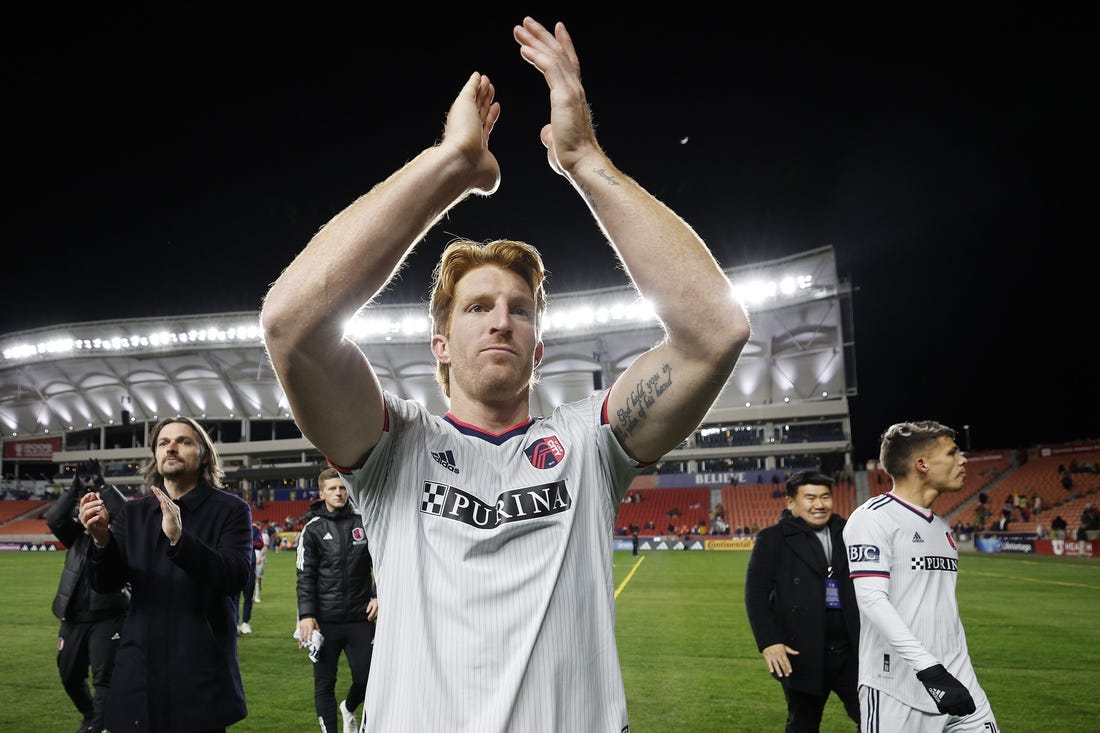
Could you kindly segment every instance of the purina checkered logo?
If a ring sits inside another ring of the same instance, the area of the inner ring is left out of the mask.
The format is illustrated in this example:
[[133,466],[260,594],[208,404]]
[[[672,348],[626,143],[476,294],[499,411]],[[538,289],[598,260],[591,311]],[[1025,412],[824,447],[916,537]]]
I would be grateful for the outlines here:
[[422,497],[422,501],[420,511],[423,513],[433,514],[438,516],[442,515],[445,498],[449,487],[447,485],[430,482],[425,482]]
[[526,448],[525,453],[533,466],[538,469],[548,469],[554,467],[564,458],[565,450],[555,435],[547,438],[540,439]]
[[503,524],[540,518],[567,511],[572,507],[572,499],[564,481],[506,491],[497,495],[495,502],[490,504],[459,488],[441,483],[424,482],[420,509],[422,513],[460,522],[479,529],[492,529]]
[[911,570],[938,570],[952,572],[957,572],[958,568],[958,560],[954,558],[938,556],[911,557]]

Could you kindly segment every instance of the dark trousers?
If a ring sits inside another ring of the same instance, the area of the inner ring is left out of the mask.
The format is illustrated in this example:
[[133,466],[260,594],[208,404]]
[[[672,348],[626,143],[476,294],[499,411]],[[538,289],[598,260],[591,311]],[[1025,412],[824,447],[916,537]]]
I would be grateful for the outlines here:
[[790,688],[784,679],[783,685],[788,707],[788,716],[785,729],[786,733],[818,733],[823,712],[830,692],[835,693],[842,702],[846,713],[856,724],[856,730],[859,731],[860,715],[858,689],[858,654],[856,648],[847,644],[843,649],[825,652],[824,677],[826,684],[826,691],[824,695],[812,694]]
[[[84,720],[102,727],[104,706],[109,689],[120,633],[125,615],[121,615],[94,622],[80,623],[62,621],[59,632],[57,664],[63,687]],[[88,686],[89,668],[91,672],[92,690]]]
[[343,726],[337,727],[338,707],[335,691],[340,657],[342,653],[347,659],[351,674],[351,681],[346,694],[343,698],[349,710],[354,711],[364,701],[372,654],[375,629],[375,624],[364,620],[363,622],[342,624],[320,621],[319,626],[324,639],[317,661],[313,666],[314,682],[315,710],[319,720],[324,722],[326,731],[341,731]]
[[237,597],[238,624],[249,623],[251,618],[254,601],[254,596],[257,580],[255,555],[256,551],[254,548],[253,553],[253,560],[250,573],[244,589],[242,593],[243,597],[243,612],[242,609],[241,596]]
[[[256,584],[255,568],[254,566],[241,596],[238,596],[238,617],[239,623],[245,623],[250,622],[254,603],[254,595]],[[241,607],[242,603],[242,595],[243,597],[243,612]]]

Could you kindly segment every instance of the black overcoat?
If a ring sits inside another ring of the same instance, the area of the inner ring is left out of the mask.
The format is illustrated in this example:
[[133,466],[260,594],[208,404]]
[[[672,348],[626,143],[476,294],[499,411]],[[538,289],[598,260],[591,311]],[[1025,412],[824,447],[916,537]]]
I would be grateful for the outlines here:
[[94,587],[102,593],[131,583],[131,606],[123,628],[105,713],[105,726],[114,733],[141,731],[152,733],[183,733],[227,727],[245,718],[247,711],[237,655],[237,599],[245,587],[253,563],[251,508],[242,498],[201,483],[179,500],[183,530],[180,541],[172,548],[162,529],[162,512],[155,496],[131,500],[111,520],[112,541],[101,550],[91,543],[88,568]]
[[[800,652],[791,656],[792,674],[785,682],[793,689],[815,695],[827,695],[829,690],[824,678],[825,632],[825,581],[828,566],[822,545],[811,527],[785,510],[778,523],[762,530],[757,534],[746,573],[745,604],[750,624],[759,650],[780,642]],[[846,546],[841,535],[847,520],[834,513],[828,523],[832,544],[832,576],[838,581],[842,610],[853,656],[858,653],[859,615],[853,584],[849,576]]]

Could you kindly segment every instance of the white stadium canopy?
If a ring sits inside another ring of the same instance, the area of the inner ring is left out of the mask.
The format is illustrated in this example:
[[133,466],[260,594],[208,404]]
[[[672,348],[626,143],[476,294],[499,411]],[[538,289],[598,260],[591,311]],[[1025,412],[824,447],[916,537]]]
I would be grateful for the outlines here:
[[[296,431],[287,439],[271,427],[257,440],[256,423],[293,425],[293,417],[264,352],[257,312],[232,312],[161,318],[83,322],[0,335],[0,436],[4,462],[30,460],[11,448],[27,441],[61,441],[50,460],[57,463],[91,458],[127,460],[146,457],[144,433],[158,418],[181,414],[207,422],[241,422],[240,439],[219,447],[228,465],[250,465],[249,457],[266,454],[305,459],[311,448]],[[848,397],[857,393],[849,284],[838,281],[833,247],[825,246],[788,257],[726,270],[750,314],[754,333],[731,379],[703,425],[774,425],[830,421],[843,426],[840,439],[814,446],[813,451],[851,453]],[[631,287],[551,295],[545,331],[546,354],[532,398],[532,415],[546,414],[558,403],[576,399],[613,382],[634,357],[662,338],[659,324]],[[435,380],[426,305],[376,305],[348,323],[347,336],[369,347],[384,388],[443,413],[448,406]],[[666,458],[697,459],[713,454],[778,455],[791,448],[763,443],[722,449],[686,445]]]

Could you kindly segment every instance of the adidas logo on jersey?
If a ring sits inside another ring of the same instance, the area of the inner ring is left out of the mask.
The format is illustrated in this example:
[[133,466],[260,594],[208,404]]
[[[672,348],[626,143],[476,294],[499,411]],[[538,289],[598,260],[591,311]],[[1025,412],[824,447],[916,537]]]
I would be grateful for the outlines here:
[[923,543],[924,541],[920,535],[919,532],[915,532],[913,537],[912,540],[913,543]]
[[325,532],[327,533],[320,539],[325,540],[330,540],[334,539],[333,535],[329,532]]
[[432,458],[443,467],[456,474],[461,473],[455,462],[454,456],[452,450],[444,450],[446,451],[435,452],[431,452]]
[[116,633],[111,637],[110,636],[110,640],[114,641],[115,640],[120,640],[120,635],[118,632],[114,632]]

